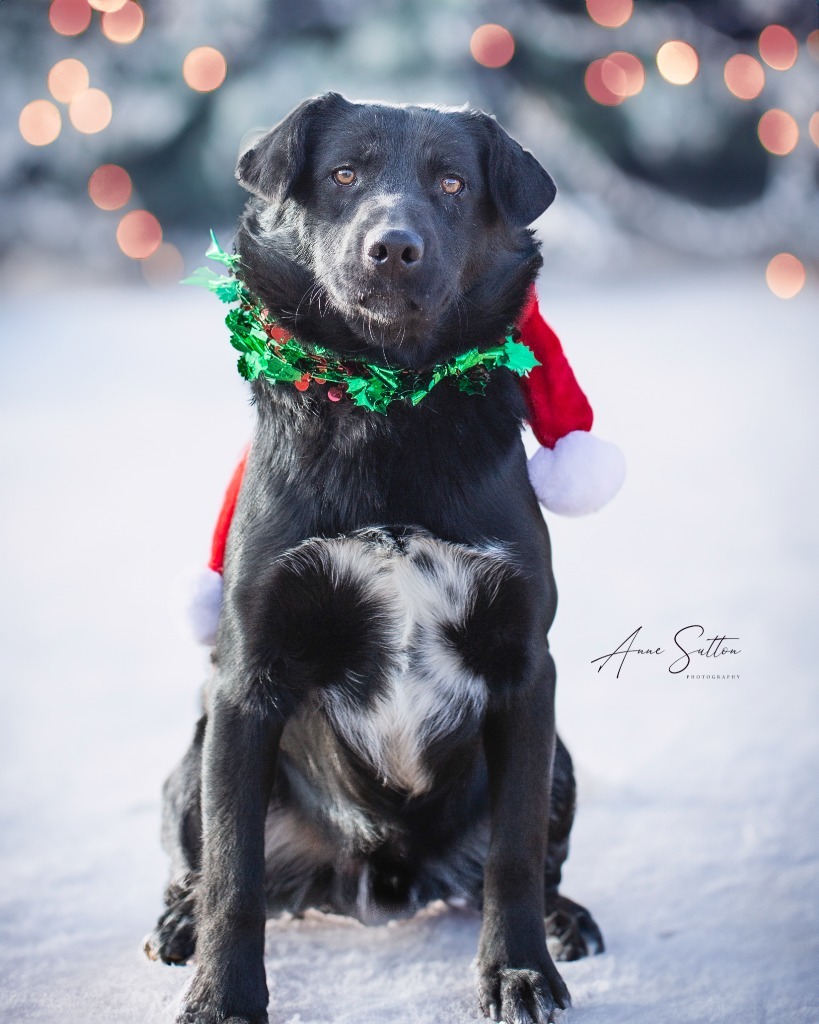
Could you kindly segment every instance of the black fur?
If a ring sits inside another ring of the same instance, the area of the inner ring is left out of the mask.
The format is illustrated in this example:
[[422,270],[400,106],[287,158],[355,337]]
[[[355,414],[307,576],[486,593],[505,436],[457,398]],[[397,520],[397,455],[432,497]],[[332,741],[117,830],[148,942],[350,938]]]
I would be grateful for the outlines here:
[[[315,906],[372,920],[412,912],[430,899],[460,896],[483,906],[478,994],[484,1013],[522,1024],[547,1021],[570,998],[546,948],[547,928],[564,960],[602,949],[601,935],[587,911],[557,893],[575,806],[571,759],[554,732],[554,667],[546,642],[556,603],[548,534],[527,476],[519,429],[525,412],[518,382],[503,369],[492,374],[485,396],[470,396],[443,382],[417,407],[397,403],[384,417],[328,398],[315,381],[306,392],[258,381],[253,387],[259,419],[228,545],[223,610],[204,712],[192,747],[166,786],[164,840],[173,860],[167,910],[145,947],[151,956],[178,963],[196,952],[197,968],[178,1020],[200,1024],[266,1021],[263,947],[265,913]],[[331,93],[302,104],[240,159],[236,175],[252,194],[236,239],[245,282],[303,342],[418,369],[472,347],[495,343],[516,319],[541,261],[528,224],[550,204],[555,186],[540,165],[487,116],[475,111],[357,104]],[[432,710],[405,736],[400,687],[406,685]],[[393,731],[380,754],[355,732],[368,722]],[[458,194],[445,193],[441,181],[455,177],[465,184]],[[338,183],[336,169],[353,168],[354,184]]]

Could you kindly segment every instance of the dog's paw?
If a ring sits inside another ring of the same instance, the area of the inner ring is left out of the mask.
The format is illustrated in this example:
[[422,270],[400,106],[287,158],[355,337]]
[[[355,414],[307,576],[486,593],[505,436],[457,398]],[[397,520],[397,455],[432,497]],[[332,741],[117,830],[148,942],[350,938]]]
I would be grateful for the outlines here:
[[174,1024],[269,1024],[266,1008],[268,996],[266,986],[258,988],[250,984],[246,975],[242,973],[241,984],[235,985],[215,984],[209,972],[199,964],[182,995]]
[[495,1021],[511,1024],[547,1024],[554,1021],[555,1009],[570,1006],[570,997],[567,987],[554,966],[550,965],[542,971],[526,969],[502,968],[482,974],[479,986],[479,999],[484,1015]]
[[557,895],[548,908],[545,921],[549,950],[554,959],[560,961],[571,961],[604,952],[605,948],[601,931],[588,910],[582,906],[563,896]]
[[160,917],[154,930],[145,939],[143,949],[149,959],[162,961],[167,964],[179,965],[187,963],[194,954],[196,943],[196,928],[191,905],[180,903],[171,907]]

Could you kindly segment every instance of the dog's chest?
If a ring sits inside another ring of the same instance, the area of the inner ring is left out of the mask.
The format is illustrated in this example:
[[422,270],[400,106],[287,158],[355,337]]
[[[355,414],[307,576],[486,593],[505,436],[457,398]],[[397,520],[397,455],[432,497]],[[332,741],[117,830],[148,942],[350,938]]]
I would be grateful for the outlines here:
[[418,796],[434,784],[427,756],[432,746],[463,729],[478,729],[487,697],[486,682],[467,667],[448,638],[448,630],[466,622],[478,587],[491,586],[502,564],[498,554],[444,543],[420,531],[396,545],[386,531],[364,531],[360,536],[377,539],[342,539],[336,542],[332,570],[339,578],[349,574],[362,580],[383,611],[371,625],[378,632],[385,666],[377,687],[371,690],[338,686],[325,691],[325,708],[337,734],[376,772],[384,784]]

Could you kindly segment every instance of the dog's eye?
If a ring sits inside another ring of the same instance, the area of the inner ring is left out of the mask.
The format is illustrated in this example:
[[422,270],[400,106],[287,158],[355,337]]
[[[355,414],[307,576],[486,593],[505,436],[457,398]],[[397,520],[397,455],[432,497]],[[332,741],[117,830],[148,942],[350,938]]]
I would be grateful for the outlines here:
[[356,173],[350,167],[342,167],[336,169],[333,173],[333,178],[338,184],[346,186],[352,185],[356,180]]
[[460,178],[454,175],[448,175],[441,180],[440,185],[443,191],[450,195],[455,195],[462,191],[465,185],[464,181]]

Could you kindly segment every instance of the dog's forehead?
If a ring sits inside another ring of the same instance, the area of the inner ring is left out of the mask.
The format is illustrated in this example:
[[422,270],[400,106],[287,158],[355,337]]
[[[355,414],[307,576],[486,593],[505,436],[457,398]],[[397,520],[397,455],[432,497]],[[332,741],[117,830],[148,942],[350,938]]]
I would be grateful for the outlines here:
[[478,160],[478,146],[475,133],[469,129],[467,120],[461,111],[419,106],[394,106],[364,103],[352,104],[340,115],[322,125],[319,150],[321,155],[331,159],[336,155],[342,158],[358,156],[362,159],[411,155],[417,160],[449,162],[455,164],[475,164]]

